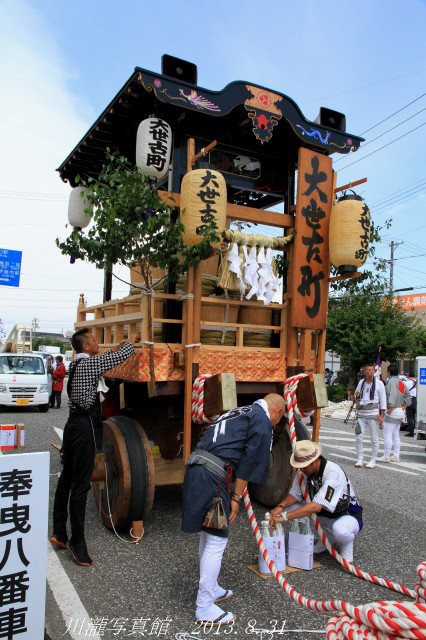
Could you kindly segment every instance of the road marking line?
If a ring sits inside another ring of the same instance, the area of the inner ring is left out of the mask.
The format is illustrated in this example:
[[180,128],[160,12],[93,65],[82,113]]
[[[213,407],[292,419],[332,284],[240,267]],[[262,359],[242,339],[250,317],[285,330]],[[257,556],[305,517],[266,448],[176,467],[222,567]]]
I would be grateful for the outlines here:
[[65,430],[53,426],[53,428],[56,433],[60,439],[62,442],[63,440],[63,431]]
[[[414,445],[410,443],[402,442],[401,440],[401,448],[408,448],[415,447],[421,449],[421,452],[409,451],[404,451],[404,455],[413,455],[422,457],[426,457],[426,453],[423,447]],[[344,437],[338,436],[334,437],[330,435],[325,435],[320,434],[320,442],[332,440],[331,441],[335,440],[339,442],[355,442],[355,436],[349,437]],[[379,442],[383,443],[384,441],[382,437],[379,437]],[[367,434],[365,436],[365,440],[369,440]]]
[[53,548],[48,542],[48,557],[47,580],[65,623],[69,634],[72,640],[78,640],[89,635],[96,640],[100,640],[100,636],[96,632],[96,630],[90,622],[90,618],[79,597],[70,579],[57,556],[57,552]]
[[[351,436],[351,431],[346,429],[346,431],[334,429],[324,427],[320,427],[320,439],[325,438],[331,437],[332,434],[343,434],[347,436]],[[420,449],[424,452],[425,447],[414,442],[407,442],[401,439],[401,446],[407,447],[411,447]],[[336,439],[340,440],[345,438],[341,438],[336,435]],[[378,435],[382,437],[382,431],[380,430]],[[323,432],[327,432],[327,436],[322,436]],[[401,437],[404,437],[403,433],[401,433]],[[366,436],[367,438],[367,433]]]
[[[415,472],[405,470],[398,467],[392,466],[392,463],[389,464],[385,463],[386,464],[377,463],[378,468],[382,469],[383,468],[388,468],[392,471],[396,471],[407,475],[417,476],[422,474],[419,473],[413,473]],[[351,463],[355,463],[356,459],[355,458],[351,459],[350,459],[346,456],[340,454],[334,453],[333,452],[332,456],[344,459],[348,462]]]
[[[398,465],[398,468],[402,468],[406,467],[408,469],[414,469],[420,473],[426,473],[426,466],[421,463],[402,462],[397,463],[393,463]],[[334,445],[325,443],[325,447],[336,449],[348,452],[349,455],[356,452],[355,447]],[[383,463],[386,464],[393,464],[391,463]],[[334,453],[331,455],[335,455]]]

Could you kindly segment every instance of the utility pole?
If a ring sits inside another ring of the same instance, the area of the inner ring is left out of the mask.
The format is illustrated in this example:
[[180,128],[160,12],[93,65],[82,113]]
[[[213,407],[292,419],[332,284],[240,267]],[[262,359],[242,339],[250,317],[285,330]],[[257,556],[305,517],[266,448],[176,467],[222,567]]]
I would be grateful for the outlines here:
[[390,265],[389,284],[389,295],[392,296],[393,294],[393,282],[394,268],[393,264],[395,259],[394,256],[394,252],[395,250],[399,245],[403,244],[403,240],[399,242],[391,241],[389,247],[390,245],[391,252],[391,256],[389,261]]

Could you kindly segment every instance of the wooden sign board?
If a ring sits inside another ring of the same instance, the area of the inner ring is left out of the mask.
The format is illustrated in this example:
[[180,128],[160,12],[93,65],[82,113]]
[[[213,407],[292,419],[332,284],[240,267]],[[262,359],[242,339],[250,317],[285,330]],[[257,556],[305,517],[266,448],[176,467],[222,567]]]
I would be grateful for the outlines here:
[[331,158],[302,147],[299,151],[298,166],[298,179],[295,227],[296,231],[293,262],[291,321],[292,326],[300,328],[324,329],[326,325],[330,263],[329,254],[329,224],[333,193],[332,164]]

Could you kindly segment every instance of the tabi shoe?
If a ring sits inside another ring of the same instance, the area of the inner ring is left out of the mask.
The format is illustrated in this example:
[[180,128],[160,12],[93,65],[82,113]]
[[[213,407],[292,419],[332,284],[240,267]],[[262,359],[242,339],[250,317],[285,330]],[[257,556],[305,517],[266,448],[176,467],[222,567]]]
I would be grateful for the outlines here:
[[209,626],[218,626],[220,627],[225,625],[230,624],[237,618],[232,612],[228,612],[224,611],[219,607],[217,605],[213,604],[208,611],[207,614],[200,617],[197,614],[197,622],[205,623],[209,623]]
[[359,468],[363,466],[363,461],[361,460],[357,460],[357,461],[354,466]]
[[405,435],[405,437],[414,437],[414,433],[408,433],[403,435]]
[[86,567],[90,566],[94,562],[91,558],[88,553],[86,544],[85,540],[77,542],[70,540],[66,546],[71,555],[74,560],[78,565]]
[[58,534],[54,532],[50,538],[49,540],[52,544],[57,546],[59,550],[60,549],[66,549],[68,540],[67,535]]
[[389,457],[381,456],[376,459],[378,461],[376,462],[380,462],[389,463],[390,462],[390,458]]
[[376,467],[376,466],[375,462],[371,461],[366,465],[366,469],[372,469]]
[[393,462],[400,462],[400,460],[399,456],[394,456],[393,454],[390,458],[390,461]]
[[214,603],[217,603],[228,599],[234,595],[234,592],[231,590],[225,590],[221,589],[221,591],[223,591],[222,595],[219,595],[214,601]]

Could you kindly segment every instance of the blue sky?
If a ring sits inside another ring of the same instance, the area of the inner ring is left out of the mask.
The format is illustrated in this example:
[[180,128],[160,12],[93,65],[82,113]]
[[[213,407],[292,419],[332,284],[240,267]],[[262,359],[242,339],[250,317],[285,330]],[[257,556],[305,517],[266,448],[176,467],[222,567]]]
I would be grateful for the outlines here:
[[[65,235],[68,186],[62,183],[54,170],[129,76],[136,65],[159,72],[163,52],[196,62],[200,86],[220,91],[229,81],[246,80],[285,93],[296,101],[307,118],[314,119],[321,105],[346,113],[348,132],[359,134],[425,93],[426,67],[424,36],[426,21],[426,2],[418,0],[365,1],[285,0],[260,3],[249,0],[242,2],[165,1],[156,3],[129,1],[91,0],[73,2],[8,0],[0,2],[0,69],[3,87],[0,114],[2,149],[0,161],[0,247],[24,250],[20,290],[0,286],[0,315],[7,329],[16,322],[26,324],[36,315],[43,328],[53,330],[72,328],[79,291],[85,291],[91,304],[100,301],[102,275],[86,264],[70,265],[54,246],[54,238]],[[377,222],[393,216],[393,228],[384,235],[380,254],[389,258],[391,239],[405,242],[396,249],[395,288],[416,287],[416,291],[426,291],[425,244],[426,235],[424,162],[426,101],[425,96],[366,134],[367,142],[384,132],[383,136],[348,158],[335,163],[339,184],[367,176],[369,181],[359,190],[370,206]],[[345,167],[391,141],[389,146],[351,166]],[[115,297],[127,293],[122,283],[114,291]]]

